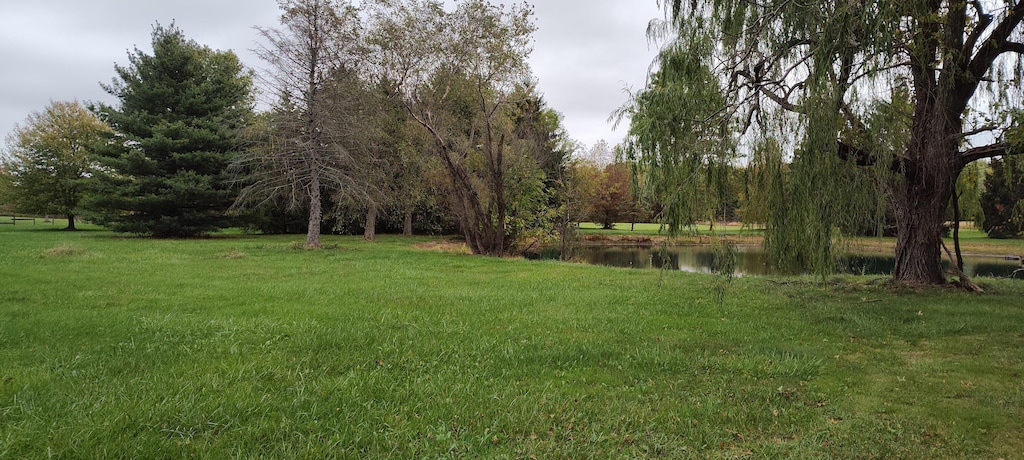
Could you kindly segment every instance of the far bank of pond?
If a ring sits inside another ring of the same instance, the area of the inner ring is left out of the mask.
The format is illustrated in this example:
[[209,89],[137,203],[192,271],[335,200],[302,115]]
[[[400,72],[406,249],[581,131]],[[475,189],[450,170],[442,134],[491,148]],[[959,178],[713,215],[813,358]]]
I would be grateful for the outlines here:
[[[642,246],[585,246],[577,250],[576,259],[589,264],[644,269],[668,269],[699,273],[711,273],[715,260],[715,251],[708,245],[668,246]],[[964,272],[973,277],[1011,277],[1024,278],[1024,266],[1018,256],[964,255]],[[872,275],[887,275],[892,273],[895,265],[893,255],[882,253],[847,254],[840,262],[838,271],[842,273]],[[742,245],[736,247],[736,275],[781,275],[792,274],[776,269],[768,264],[767,257],[760,246]],[[560,255],[558,248],[547,248],[531,254],[530,258],[544,260],[558,259]],[[948,259],[942,262],[948,267]]]

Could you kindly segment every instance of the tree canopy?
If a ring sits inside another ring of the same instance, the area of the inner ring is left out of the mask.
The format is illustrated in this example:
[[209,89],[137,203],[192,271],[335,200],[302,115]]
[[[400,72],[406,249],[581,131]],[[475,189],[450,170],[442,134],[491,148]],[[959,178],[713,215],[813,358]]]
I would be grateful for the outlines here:
[[532,9],[526,4],[494,5],[482,0],[457,1],[454,10],[446,11],[442,2],[433,0],[377,1],[371,6],[369,43],[374,53],[374,63],[382,81],[392,83],[413,121],[425,130],[449,179],[453,207],[468,245],[474,253],[501,256],[511,248],[517,227],[509,213],[531,207],[521,199],[543,187],[546,154],[539,154],[535,148],[552,148],[555,144],[533,142],[516,130],[538,125],[525,116],[537,113],[544,117],[544,109],[530,108],[530,101],[540,102],[534,91],[527,58],[532,50],[531,39],[535,26],[532,20]]
[[86,189],[84,182],[95,172],[96,166],[92,151],[103,139],[109,128],[94,115],[77,102],[53,102],[42,111],[33,113],[9,135],[7,148],[4,156],[2,173],[9,197],[17,210],[24,212],[61,214],[67,217],[69,230],[75,230],[75,220]]

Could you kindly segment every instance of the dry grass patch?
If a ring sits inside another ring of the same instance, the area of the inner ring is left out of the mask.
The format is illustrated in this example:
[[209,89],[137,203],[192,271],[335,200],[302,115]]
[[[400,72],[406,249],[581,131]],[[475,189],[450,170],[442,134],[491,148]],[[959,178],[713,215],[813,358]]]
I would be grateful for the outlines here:
[[222,258],[227,259],[242,259],[248,257],[248,254],[238,250],[234,250],[232,251],[221,255]]
[[456,254],[463,254],[468,255],[472,252],[464,242],[451,240],[444,240],[442,241],[433,241],[414,244],[413,247],[420,250],[425,250]]
[[66,243],[46,250],[41,253],[41,257],[68,257],[81,255],[87,252],[81,246],[68,244]]

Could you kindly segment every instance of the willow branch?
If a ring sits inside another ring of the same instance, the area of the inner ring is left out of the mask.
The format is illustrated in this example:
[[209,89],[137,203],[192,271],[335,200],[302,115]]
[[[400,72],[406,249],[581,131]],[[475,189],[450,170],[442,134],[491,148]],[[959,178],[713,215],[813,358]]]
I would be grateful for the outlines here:
[[962,165],[966,165],[974,161],[1012,154],[1015,153],[1010,151],[1007,144],[1002,142],[996,143],[970,149],[962,153],[960,157],[960,161]]
[[1012,42],[1006,42],[1003,47],[1004,52],[1013,52],[1019,54],[1024,54],[1024,43]]
[[1007,41],[1024,18],[1024,2],[1015,4],[1011,7],[1008,15],[997,24],[969,64],[968,69],[976,81],[980,81],[989,70],[997,57],[1002,54],[1009,51],[1020,52],[1015,49],[1017,44]]
[[957,139],[961,139],[975,135],[996,130],[1001,126],[998,125],[990,124],[983,126],[979,127],[972,130],[963,132],[954,136]]
[[972,3],[978,15],[979,22],[970,33],[965,42],[963,49],[963,55],[967,56],[973,53],[978,41],[983,33],[991,24],[993,20],[992,15],[985,12],[980,0],[975,0]]

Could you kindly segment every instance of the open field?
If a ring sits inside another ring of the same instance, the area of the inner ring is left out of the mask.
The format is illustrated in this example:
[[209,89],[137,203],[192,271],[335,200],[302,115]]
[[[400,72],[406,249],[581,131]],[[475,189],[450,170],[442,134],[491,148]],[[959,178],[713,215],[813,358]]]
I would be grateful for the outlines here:
[[712,276],[469,256],[413,247],[429,240],[386,237],[373,244],[351,237],[324,237],[330,248],[318,252],[294,249],[302,237],[229,236],[189,241],[126,239],[98,230],[69,233],[42,226],[0,226],[0,458],[253,458],[990,458],[1017,458],[1024,449],[1024,282],[981,279],[989,293],[978,295],[951,290],[892,288],[877,278],[743,278],[734,280],[720,304],[714,291],[723,281]]

